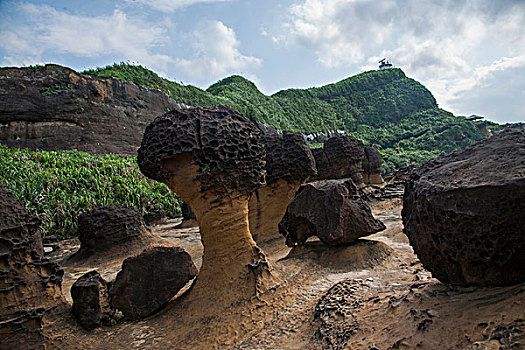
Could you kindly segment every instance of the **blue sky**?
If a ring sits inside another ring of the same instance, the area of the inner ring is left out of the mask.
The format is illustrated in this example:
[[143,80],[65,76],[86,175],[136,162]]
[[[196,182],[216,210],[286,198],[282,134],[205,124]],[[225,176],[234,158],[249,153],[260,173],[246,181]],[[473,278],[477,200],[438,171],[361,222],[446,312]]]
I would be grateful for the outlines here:
[[0,0],[0,66],[23,66],[32,64],[57,63],[79,70],[125,61],[140,63],[169,79],[205,88],[220,79],[233,74],[240,74],[255,82],[261,91],[268,94],[291,87],[302,88],[324,85],[376,67],[379,59],[387,57],[410,77],[418,80],[431,90],[441,107],[460,115],[477,114],[498,122],[525,122],[525,1],[458,0],[454,1],[395,0],[245,0],[160,0],[20,1]]

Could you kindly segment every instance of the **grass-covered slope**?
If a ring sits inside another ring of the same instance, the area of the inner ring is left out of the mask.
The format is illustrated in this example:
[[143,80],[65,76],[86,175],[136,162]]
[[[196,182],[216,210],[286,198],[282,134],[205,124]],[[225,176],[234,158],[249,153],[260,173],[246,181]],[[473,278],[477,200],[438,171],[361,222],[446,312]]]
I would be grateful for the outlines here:
[[13,149],[0,145],[0,183],[15,194],[28,209],[41,218],[44,238],[54,235],[58,237],[68,237],[76,234],[77,217],[85,211],[114,203],[133,206],[143,213],[158,209],[164,209],[169,216],[180,212],[179,198],[163,184],[149,180],[140,173],[134,157],[121,157],[113,155],[91,155],[77,151],[41,152]]
[[464,148],[487,136],[473,123],[439,108],[431,92],[418,82],[407,77],[401,69],[393,69],[365,72],[326,86],[304,89],[291,89],[280,91],[270,96],[263,95],[251,81],[239,76],[232,76],[221,80],[204,91],[193,86],[183,85],[162,78],[142,66],[135,66],[124,64],[115,65],[88,71],[86,73],[115,78],[164,91],[178,101],[194,106],[203,105],[226,104],[247,115],[251,120],[273,125],[279,128],[300,131],[304,133],[338,129],[344,130],[366,143],[376,145],[380,150],[384,158],[384,170],[391,171],[408,164],[417,164],[455,149]]

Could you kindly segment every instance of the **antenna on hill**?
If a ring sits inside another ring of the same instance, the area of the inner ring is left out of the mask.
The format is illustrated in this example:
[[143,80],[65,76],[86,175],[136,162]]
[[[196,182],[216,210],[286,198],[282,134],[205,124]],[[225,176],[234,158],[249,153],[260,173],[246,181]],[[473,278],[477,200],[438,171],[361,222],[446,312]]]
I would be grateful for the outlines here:
[[393,68],[393,64],[391,64],[385,57],[378,62],[379,64],[379,69],[381,70],[390,69],[388,68]]

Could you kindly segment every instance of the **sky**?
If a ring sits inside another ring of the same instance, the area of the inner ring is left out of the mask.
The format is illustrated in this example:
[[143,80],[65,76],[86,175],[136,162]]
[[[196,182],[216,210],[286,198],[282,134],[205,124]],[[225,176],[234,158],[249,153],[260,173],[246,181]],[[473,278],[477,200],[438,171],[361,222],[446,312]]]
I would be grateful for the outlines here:
[[217,81],[233,74],[239,74],[253,81],[263,93],[269,95],[286,88],[306,88],[336,82],[352,75],[377,68],[379,60],[385,57],[411,77],[419,81],[433,93],[440,107],[461,116],[475,114],[500,123],[525,121],[525,0],[282,0],[91,0],[87,1],[67,0],[14,1],[0,0],[0,66],[23,66],[48,63],[55,63],[70,67],[78,71],[119,62],[142,64],[168,79],[205,88]]

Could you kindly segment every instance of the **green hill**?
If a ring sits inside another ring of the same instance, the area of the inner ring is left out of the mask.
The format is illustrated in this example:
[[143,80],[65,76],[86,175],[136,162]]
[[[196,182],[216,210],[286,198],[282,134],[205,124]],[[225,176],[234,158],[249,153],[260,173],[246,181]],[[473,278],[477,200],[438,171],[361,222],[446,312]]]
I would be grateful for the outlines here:
[[83,72],[90,74],[115,78],[151,88],[162,90],[178,101],[192,106],[223,104],[228,105],[247,115],[251,120],[273,125],[279,128],[309,133],[336,129],[343,130],[361,140],[366,144],[373,144],[379,148],[384,160],[384,170],[389,171],[411,164],[417,164],[455,149],[464,148],[487,136],[473,123],[439,108],[431,92],[418,82],[407,77],[401,69],[393,69],[365,72],[326,86],[303,89],[293,89],[283,90],[269,96],[265,95],[259,91],[255,84],[240,76],[235,75],[221,80],[204,91],[191,85],[183,85],[160,77],[153,72],[141,66],[130,65],[122,63]]

